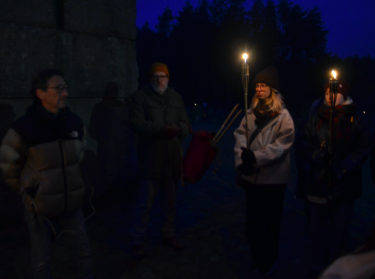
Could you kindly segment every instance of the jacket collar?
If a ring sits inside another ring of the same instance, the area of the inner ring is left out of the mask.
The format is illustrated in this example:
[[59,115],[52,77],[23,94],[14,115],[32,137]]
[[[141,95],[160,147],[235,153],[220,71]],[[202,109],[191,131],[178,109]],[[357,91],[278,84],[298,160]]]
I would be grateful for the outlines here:
[[40,100],[34,100],[33,105],[31,106],[27,109],[27,113],[28,113],[35,116],[40,121],[47,125],[64,121],[66,120],[66,117],[70,110],[68,107],[66,107],[60,110],[56,115],[50,112],[44,108]]
[[[349,105],[353,103],[353,101],[348,95],[347,100],[345,100],[345,102],[341,105],[344,106]],[[328,107],[328,105],[325,99],[324,100],[324,105],[327,105]]]

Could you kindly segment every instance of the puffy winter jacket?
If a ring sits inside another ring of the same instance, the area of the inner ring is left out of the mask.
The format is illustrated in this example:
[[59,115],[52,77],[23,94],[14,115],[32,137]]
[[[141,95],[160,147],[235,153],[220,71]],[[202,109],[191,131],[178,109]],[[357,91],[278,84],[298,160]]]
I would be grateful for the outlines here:
[[12,128],[8,130],[0,149],[0,166],[5,180],[10,186],[19,191],[26,209],[40,215],[48,217],[55,217],[74,210],[81,206],[85,187],[80,175],[79,162],[82,158],[85,145],[83,124],[80,118],[68,108],[63,108],[57,116],[45,110],[39,101],[35,101],[33,105],[27,109],[26,114],[15,122]]

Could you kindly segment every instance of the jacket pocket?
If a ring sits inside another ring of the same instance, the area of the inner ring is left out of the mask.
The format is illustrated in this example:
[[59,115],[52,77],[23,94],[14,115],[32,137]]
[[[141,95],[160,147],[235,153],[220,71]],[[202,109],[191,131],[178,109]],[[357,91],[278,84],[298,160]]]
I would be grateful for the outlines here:
[[157,121],[159,121],[163,119],[163,113],[164,115],[163,108],[163,107],[156,104],[151,103],[147,103],[144,105],[144,109],[145,115],[146,120]]
[[182,107],[180,103],[176,102],[172,102],[168,104],[168,107],[166,113],[166,122],[176,123],[179,122],[180,110],[181,112]]

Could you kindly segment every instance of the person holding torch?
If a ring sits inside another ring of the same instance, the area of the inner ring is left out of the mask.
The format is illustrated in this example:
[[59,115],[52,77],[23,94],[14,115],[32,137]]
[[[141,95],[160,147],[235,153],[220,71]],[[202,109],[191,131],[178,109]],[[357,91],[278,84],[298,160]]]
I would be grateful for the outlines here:
[[272,274],[278,254],[280,223],[284,201],[284,195],[290,172],[290,149],[294,141],[294,124],[291,116],[285,106],[279,91],[279,82],[277,69],[271,66],[257,74],[253,82],[255,93],[251,105],[241,123],[234,133],[236,142],[234,149],[238,184],[246,189],[246,237],[251,250],[252,258],[250,270],[265,275]]
[[318,110],[308,121],[299,139],[296,148],[296,153],[303,158],[303,166],[305,173],[304,190],[309,206],[310,223],[309,227],[311,252],[311,261],[310,272],[315,275],[319,274],[331,263],[345,252],[345,245],[349,235],[350,223],[353,210],[354,200],[360,197],[362,189],[362,165],[370,154],[372,145],[372,137],[369,127],[362,114],[349,96],[350,85],[342,79],[333,78],[324,87],[325,100]]

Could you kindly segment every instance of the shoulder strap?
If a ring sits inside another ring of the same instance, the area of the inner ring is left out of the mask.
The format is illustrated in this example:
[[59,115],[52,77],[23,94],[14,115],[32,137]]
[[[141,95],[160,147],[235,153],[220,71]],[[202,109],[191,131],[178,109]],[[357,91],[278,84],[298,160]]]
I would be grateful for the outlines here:
[[270,121],[270,120],[274,118],[269,118],[262,123],[263,124],[258,125],[254,132],[252,134],[249,140],[249,148],[254,140],[262,130]]

